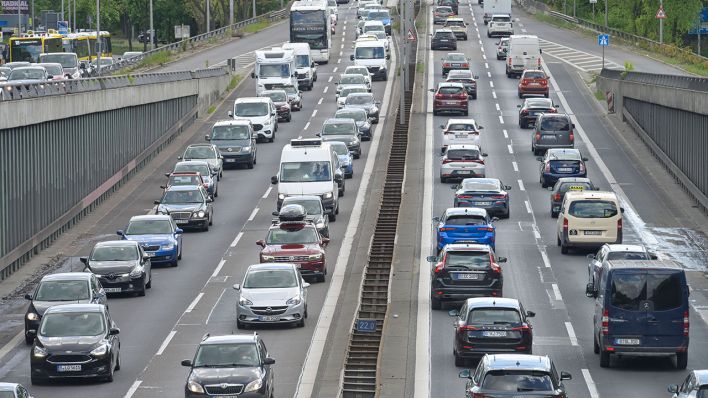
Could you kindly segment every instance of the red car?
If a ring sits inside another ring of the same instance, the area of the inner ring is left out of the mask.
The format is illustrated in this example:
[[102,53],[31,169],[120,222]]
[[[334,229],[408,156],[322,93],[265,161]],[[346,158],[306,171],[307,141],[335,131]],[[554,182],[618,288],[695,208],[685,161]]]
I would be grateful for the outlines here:
[[549,93],[548,78],[544,71],[540,70],[525,70],[520,79],[518,86],[518,97],[522,98],[526,95],[533,94],[538,95],[542,95],[547,98],[549,97]]
[[443,112],[460,113],[466,117],[468,114],[468,106],[469,96],[463,84],[459,83],[439,83],[437,89],[430,89],[430,91],[435,93],[433,108],[433,114],[436,115]]

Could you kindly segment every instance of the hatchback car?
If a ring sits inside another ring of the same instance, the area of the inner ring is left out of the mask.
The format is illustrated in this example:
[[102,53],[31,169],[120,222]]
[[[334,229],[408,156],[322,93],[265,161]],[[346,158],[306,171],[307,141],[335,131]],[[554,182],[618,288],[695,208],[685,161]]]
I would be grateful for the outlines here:
[[337,141],[345,143],[355,160],[361,157],[361,143],[359,139],[359,131],[354,120],[352,119],[347,119],[331,118],[324,121],[321,132],[317,134],[324,141]]
[[451,70],[469,70],[470,65],[468,56],[467,58],[464,53],[453,52],[451,53],[447,53],[445,57],[441,58],[441,62],[442,76],[446,77]]
[[350,94],[357,93],[369,93],[368,88],[363,84],[361,85],[352,85],[342,88],[340,92],[336,96],[337,108],[340,109],[344,107],[346,99]]
[[446,19],[443,25],[445,29],[446,28],[450,29],[455,35],[458,40],[468,40],[467,29],[467,25],[464,21],[464,19],[460,17],[451,16]]
[[280,85],[276,84],[272,85],[272,89],[282,89],[287,93],[292,111],[298,111],[302,110],[303,104],[302,98],[301,96],[301,92],[297,86],[293,85]]
[[472,297],[482,297],[487,296],[502,297],[503,289],[503,274],[500,264],[506,262],[506,257],[497,257],[493,249],[489,245],[477,244],[458,244],[445,245],[437,256],[430,256],[426,259],[434,264],[431,277],[431,307],[435,310],[442,309],[442,302],[457,301],[462,301]]
[[207,333],[199,344],[194,358],[182,360],[181,365],[190,368],[185,385],[184,398],[221,397],[272,398],[274,386],[274,368],[275,360],[270,357],[264,342],[256,332],[252,334],[211,336]]
[[218,197],[218,177],[217,179],[218,172],[212,168],[208,162],[201,160],[199,161],[194,160],[190,161],[181,161],[175,164],[172,173],[165,173],[168,178],[173,173],[192,172],[199,172],[206,184],[205,189],[212,198]]
[[575,126],[568,114],[563,114],[546,113],[538,115],[531,138],[531,150],[535,155],[539,155],[546,150],[550,148],[574,148],[574,130]]
[[436,25],[440,24],[444,24],[448,17],[455,15],[451,7],[447,6],[438,6],[433,8],[433,24]]
[[145,253],[137,242],[133,241],[119,240],[121,241],[107,241],[96,243],[89,256],[80,257],[80,261],[85,265],[86,269],[97,276],[105,293],[136,293],[140,296],[145,296],[146,290],[152,287],[152,278],[150,257]]
[[339,95],[341,90],[349,86],[357,86],[362,85],[366,86],[368,91],[371,92],[371,82],[370,78],[368,79],[362,75],[357,73],[353,73],[349,74],[342,74],[338,83],[335,84],[337,85],[336,94]]
[[589,159],[582,156],[578,149],[573,149],[552,148],[547,150],[544,156],[536,158],[541,164],[539,182],[543,188],[554,185],[559,178],[566,177],[580,177],[585,178],[587,175],[587,169],[585,163]]
[[499,219],[489,217],[485,209],[471,208],[447,208],[440,217],[434,217],[432,221],[437,222],[436,231],[437,252],[439,253],[445,245],[456,243],[470,243],[485,244],[495,248],[495,229],[493,222]]
[[245,164],[249,169],[253,169],[257,161],[257,140],[250,121],[246,120],[236,120],[230,119],[216,122],[212,128],[210,134],[205,135],[206,140],[217,146],[223,159],[223,166],[235,166]]
[[590,179],[577,177],[563,177],[558,179],[553,187],[550,195],[551,213],[551,218],[557,218],[561,207],[562,202],[566,193],[571,191],[594,190],[599,190],[599,188],[594,185]]
[[31,384],[47,383],[49,380],[66,378],[75,379],[98,378],[112,383],[114,371],[120,369],[120,341],[118,336],[120,332],[110,315],[106,306],[101,304],[66,304],[50,307],[45,313],[40,324],[30,355]]
[[371,93],[350,93],[346,98],[344,102],[344,107],[349,108],[356,108],[365,110],[367,112],[367,116],[372,124],[378,124],[379,120],[379,116],[380,108],[379,110],[380,101],[376,100]]
[[439,29],[432,35],[431,44],[431,50],[448,50],[457,51],[457,40],[455,35],[452,30],[448,29]]
[[519,98],[523,98],[526,95],[542,95],[547,98],[549,97],[549,92],[548,77],[543,70],[535,70],[525,69],[520,79],[517,92]]
[[354,166],[353,157],[351,152],[345,143],[340,141],[331,141],[330,144],[332,149],[337,155],[345,178],[352,178],[354,171]]
[[507,353],[518,353],[531,354],[533,341],[532,326],[528,318],[534,317],[535,313],[531,311],[526,311],[521,303],[516,299],[483,297],[484,298],[468,298],[459,310],[450,310],[449,315],[456,318],[453,323],[454,331],[453,351],[456,366],[465,366],[468,359],[478,359],[486,354]]
[[97,278],[94,274],[82,272],[63,273],[49,274],[42,277],[34,291],[25,295],[25,299],[31,300],[24,318],[25,330],[25,341],[29,346],[34,340],[42,317],[48,308],[55,305],[74,303],[88,303],[107,304],[106,294]]
[[708,370],[702,369],[704,370],[693,370],[688,374],[680,386],[675,384],[669,385],[667,389],[669,393],[673,393],[672,398],[704,398],[708,397]]
[[477,84],[476,80],[480,77],[474,74],[468,70],[454,69],[449,71],[445,82],[452,83],[459,83],[463,84],[467,92],[471,99],[477,99]]
[[509,46],[509,40],[511,40],[507,37],[503,37],[496,43],[497,45],[496,56],[497,60],[506,60]]
[[202,186],[174,186],[166,189],[161,199],[154,202],[157,206],[156,214],[161,214],[170,215],[176,224],[182,228],[196,228],[207,232],[213,223],[213,211],[212,200]]
[[518,121],[520,129],[527,128],[530,126],[534,125],[539,115],[545,113],[557,113],[558,105],[554,105],[551,99],[541,98],[527,98],[522,105],[516,105],[519,109]]
[[494,178],[468,178],[463,180],[461,184],[451,187],[456,190],[454,200],[454,207],[472,207],[483,208],[491,215],[498,215],[502,218],[510,218],[510,200],[508,191],[511,190],[511,186],[505,185],[498,179]]
[[265,90],[261,92],[260,97],[267,97],[271,98],[276,109],[278,120],[280,122],[290,122],[292,118],[290,105],[288,96],[286,92],[281,89],[276,90]]
[[118,230],[117,234],[126,240],[131,240],[139,242],[142,248],[150,258],[152,265],[158,264],[167,263],[174,267],[178,266],[179,261],[182,257],[182,236],[183,230],[177,227],[173,219],[168,215],[142,215],[131,217],[128,225],[125,230]]
[[[282,206],[294,204],[303,206],[306,213],[305,220],[312,222],[316,227],[321,236],[324,237],[329,238],[329,219],[322,204],[322,200],[320,196],[312,195],[300,195],[296,196],[289,196],[283,199]],[[279,216],[279,212],[273,212],[273,216]]]
[[456,113],[460,113],[464,116],[468,116],[468,103],[469,97],[463,84],[459,83],[439,83],[437,89],[430,89],[430,91],[434,93],[433,112],[434,115],[438,115],[443,112]]
[[449,118],[447,123],[439,126],[442,130],[443,137],[441,149],[441,154],[444,154],[447,149],[450,145],[460,144],[469,145],[476,145],[481,148],[482,148],[480,136],[481,131],[485,127],[478,125],[474,119],[463,119]]
[[203,161],[208,163],[211,169],[216,175],[218,181],[222,177],[223,171],[223,158],[217,146],[211,143],[207,144],[193,144],[188,146],[178,160],[187,161]]
[[236,325],[240,330],[252,325],[277,324],[304,327],[307,316],[307,288],[309,284],[303,281],[297,265],[286,263],[263,263],[249,266],[242,283],[233,286],[238,293],[236,309]]
[[450,179],[461,179],[473,177],[486,177],[486,171],[485,158],[487,154],[481,152],[479,147],[475,145],[455,144],[449,146],[441,158],[440,175],[440,182],[445,183]]
[[337,110],[334,115],[334,118],[340,118],[353,119],[355,122],[359,131],[359,134],[362,141],[369,141],[372,136],[372,124],[370,119],[367,114],[366,110],[359,108],[348,107]]
[[459,373],[459,377],[467,380],[465,391],[466,397],[479,397],[512,398],[523,396],[563,398],[568,398],[563,381],[572,379],[572,375],[562,370],[559,376],[552,360],[547,356],[542,356],[522,354],[495,354],[493,355],[485,355],[479,362],[475,371],[464,370]]

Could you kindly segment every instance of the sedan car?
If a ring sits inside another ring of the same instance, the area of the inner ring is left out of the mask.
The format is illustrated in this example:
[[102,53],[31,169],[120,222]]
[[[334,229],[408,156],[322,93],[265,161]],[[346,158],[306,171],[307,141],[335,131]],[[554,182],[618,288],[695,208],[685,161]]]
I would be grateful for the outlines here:
[[463,180],[461,185],[451,187],[456,190],[454,200],[454,207],[476,207],[486,209],[490,215],[498,215],[503,218],[509,218],[510,214],[510,200],[508,191],[511,190],[511,186],[505,185],[498,179],[494,178],[468,178]]
[[451,7],[447,6],[437,6],[433,8],[433,25],[444,24],[448,17],[455,15]]
[[456,243],[472,243],[485,244],[495,248],[495,240],[496,236],[493,222],[499,219],[490,217],[484,209],[472,208],[447,208],[440,217],[433,218],[433,222],[437,222],[436,231],[437,252],[439,253],[445,245]]
[[708,397],[708,370],[702,369],[704,370],[693,370],[688,374],[680,386],[675,384],[669,385],[667,389],[669,393],[673,393],[672,398],[704,398]]
[[455,34],[449,29],[439,29],[432,35],[431,44],[431,50],[448,50],[457,51],[457,40]]
[[588,175],[585,163],[589,159],[582,156],[579,149],[550,148],[543,157],[536,158],[541,164],[539,182],[543,188],[554,185],[559,178],[566,177],[580,177],[584,178]]
[[534,125],[539,115],[546,113],[557,113],[558,105],[554,105],[551,99],[541,98],[527,98],[522,105],[516,105],[519,109],[519,116],[518,120],[520,129],[527,128],[530,126]]
[[177,227],[172,218],[168,215],[141,215],[139,216],[133,216],[125,230],[118,230],[117,234],[126,240],[131,240],[139,242],[142,248],[150,258],[152,265],[166,263],[174,267],[178,266],[178,262],[182,257],[182,236],[183,230]]
[[469,70],[470,64],[469,58],[463,53],[455,52],[450,52],[452,53],[447,53],[445,57],[441,58],[442,76],[446,77],[449,71],[454,70]]
[[349,119],[329,118],[323,123],[321,132],[317,134],[322,138],[323,141],[337,141],[345,143],[347,147],[355,159],[359,159],[361,155],[361,143],[359,139],[359,131],[355,122],[353,119]]
[[461,179],[473,177],[486,177],[486,171],[485,158],[487,154],[481,152],[479,147],[475,145],[454,144],[449,146],[441,158],[440,177],[440,182],[445,183],[450,179]]
[[213,198],[218,197],[218,179],[216,178],[219,173],[211,167],[209,163],[203,160],[193,160],[189,161],[183,161],[176,163],[172,173],[165,173],[168,178],[173,173],[190,172],[199,172],[206,184],[206,189],[209,195]]
[[158,206],[155,214],[161,214],[170,215],[176,224],[183,228],[196,228],[207,232],[213,223],[213,212],[212,199],[201,186],[173,186],[166,189],[161,199],[154,202]]
[[20,384],[16,383],[0,382],[0,398],[32,398],[25,387]]
[[185,161],[203,161],[209,164],[210,169],[216,174],[218,181],[223,176],[223,157],[215,144],[209,143],[207,144],[192,144],[187,147],[182,155],[177,159]]
[[[322,204],[322,200],[320,196],[312,195],[300,195],[296,196],[289,196],[284,199],[281,206],[284,206],[293,204],[303,206],[306,213],[305,220],[309,221],[314,224],[322,237],[329,238],[329,219]],[[332,144],[334,146],[343,147],[341,143]],[[273,216],[279,216],[279,212],[273,212]]]
[[145,296],[146,290],[152,287],[151,265],[150,258],[135,241],[119,240],[121,241],[107,241],[96,243],[89,256],[85,257],[80,257],[80,261],[86,266],[85,270],[89,271],[97,276],[105,293],[136,293],[140,296]]
[[467,397],[515,398],[522,396],[567,398],[566,390],[563,381],[572,379],[572,375],[562,370],[559,376],[552,360],[547,356],[542,356],[522,354],[496,354],[492,355],[485,355],[479,362],[475,371],[464,370],[459,373],[459,377],[467,380],[465,391]]
[[346,67],[344,74],[348,75],[351,74],[359,74],[363,76],[369,82],[365,84],[368,88],[371,88],[372,76],[367,67],[365,66],[351,65]]
[[285,263],[263,263],[249,266],[242,283],[233,286],[238,293],[238,299],[236,307],[236,328],[244,329],[251,325],[274,324],[294,325],[300,327],[304,327],[307,316],[307,288],[309,284],[303,281],[296,264]]
[[471,99],[477,99],[477,84],[476,80],[479,79],[479,76],[475,75],[469,70],[464,70],[454,69],[449,71],[445,82],[452,83],[459,83],[463,84],[467,92]]
[[276,90],[265,90],[261,92],[260,96],[267,97],[271,98],[276,109],[277,114],[279,122],[290,122],[292,117],[291,114],[291,109],[288,96],[286,92],[281,89]]
[[114,371],[120,369],[120,341],[118,336],[120,332],[110,315],[106,306],[101,304],[66,304],[50,307],[45,313],[40,324],[30,355],[31,384],[39,384],[62,378],[79,379],[93,378],[113,382]]
[[363,141],[367,141],[371,140],[372,134],[372,125],[371,121],[368,116],[366,110],[359,108],[348,107],[337,110],[335,113],[334,118],[342,118],[353,119],[357,126],[361,140]]
[[543,70],[537,70],[525,69],[519,81],[517,93],[519,98],[523,98],[526,95],[542,95],[547,98],[549,97],[549,92],[548,77]]
[[594,185],[590,179],[581,177],[563,177],[558,179],[553,187],[550,195],[551,209],[551,218],[557,218],[564,198],[566,193],[570,191],[593,190],[599,190],[599,188]]
[[380,102],[375,99],[371,93],[350,93],[346,98],[344,102],[344,107],[351,108],[357,108],[365,110],[367,112],[367,116],[372,124],[378,124],[379,120],[379,108]]
[[528,319],[535,316],[534,312],[525,310],[522,304],[517,299],[485,297],[481,298],[468,298],[459,310],[450,310],[449,315],[456,318],[453,323],[454,331],[453,351],[456,366],[465,366],[468,359],[478,359],[486,354],[505,353],[518,353],[531,354],[533,341],[532,326]]
[[467,24],[465,23],[463,18],[459,17],[449,16],[446,20],[443,25],[445,29],[446,28],[450,29],[455,35],[458,40],[468,40],[467,29]]
[[173,186],[201,186],[206,188],[206,184],[202,178],[201,173],[197,172],[186,172],[182,173],[171,173],[169,177],[166,185],[161,185],[160,188],[166,190]]
[[457,144],[472,145],[476,145],[482,149],[480,135],[481,131],[485,127],[478,125],[474,119],[463,119],[449,118],[447,123],[439,126],[442,130],[443,137],[441,149],[441,154],[444,154],[449,146]]
[[8,77],[6,83],[11,84],[23,84],[28,85],[47,82],[49,80],[49,76],[45,68],[38,66],[28,66],[26,67],[21,67],[13,68]]
[[88,303],[107,304],[106,294],[97,278],[94,274],[82,272],[48,274],[42,277],[33,293],[26,294],[25,298],[30,301],[24,320],[25,328],[25,341],[28,345],[33,343],[42,317],[48,308],[55,305],[74,303]]
[[349,86],[355,86],[362,85],[366,86],[368,91],[371,92],[371,81],[362,75],[357,73],[350,74],[342,74],[338,83],[336,83],[337,87],[336,91],[336,95],[339,95],[342,89]]
[[430,89],[430,91],[434,93],[433,114],[437,115],[443,112],[456,113],[460,113],[465,116],[468,116],[468,103],[469,97],[465,88],[461,83],[439,83],[437,89]]
[[476,244],[451,244],[443,247],[438,256],[430,256],[426,259],[434,264],[431,277],[431,306],[433,310],[441,310],[443,302],[458,301],[463,301],[471,297],[482,297],[489,296],[502,297],[503,287],[503,276],[500,264],[506,262],[506,257],[497,257],[490,245]]
[[46,70],[48,75],[48,79],[52,81],[57,81],[68,80],[68,77],[64,73],[64,69],[60,63],[39,63],[35,65],[43,67]]
[[355,86],[349,86],[342,88],[340,92],[336,96],[337,108],[339,109],[344,108],[346,99],[350,94],[357,93],[369,93],[368,88],[364,85],[359,85]]
[[509,40],[511,40],[507,37],[503,37],[496,43],[497,45],[496,56],[497,60],[506,60],[509,46]]
[[185,387],[184,398],[198,398],[209,397],[272,398],[274,386],[274,368],[275,360],[269,356],[265,343],[256,332],[252,334],[211,336],[207,333],[199,344],[194,358],[182,360],[181,365],[190,368]]

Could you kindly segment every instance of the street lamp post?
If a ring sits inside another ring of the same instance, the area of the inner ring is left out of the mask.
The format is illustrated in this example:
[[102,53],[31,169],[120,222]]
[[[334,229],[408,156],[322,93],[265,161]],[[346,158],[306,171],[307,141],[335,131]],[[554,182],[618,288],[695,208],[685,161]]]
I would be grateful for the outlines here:
[[253,0],[252,4],[253,12],[253,18],[257,17],[256,16],[257,9],[256,8],[256,0]]
[[210,0],[207,0],[206,3],[206,32],[209,32],[210,30]]
[[608,28],[608,1],[610,0],[605,0],[605,28]]
[[154,42],[155,42],[154,22],[153,15],[153,0],[149,0],[149,6],[150,28],[150,32],[149,36],[150,44],[150,50],[154,50],[155,46]]
[[100,66],[101,47],[100,24],[100,0],[96,0],[96,72],[99,77],[101,73]]
[[[659,18],[659,43],[662,44],[663,44],[663,24],[664,20],[663,18]],[[663,10],[663,0],[660,0],[660,10]]]

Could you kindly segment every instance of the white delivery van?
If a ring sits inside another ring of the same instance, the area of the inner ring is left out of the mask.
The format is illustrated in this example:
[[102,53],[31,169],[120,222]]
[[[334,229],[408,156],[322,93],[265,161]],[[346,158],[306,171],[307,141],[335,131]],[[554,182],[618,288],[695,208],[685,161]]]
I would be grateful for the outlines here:
[[278,128],[277,119],[277,111],[270,97],[244,97],[239,98],[234,101],[233,111],[229,111],[227,114],[235,119],[242,119],[249,120],[257,137],[268,141],[273,142],[275,138],[275,134]]
[[259,96],[263,90],[271,90],[274,85],[298,85],[295,61],[295,57],[293,51],[275,47],[270,50],[259,50],[255,51],[256,59],[254,70],[250,76],[257,79],[256,86],[256,92]]
[[493,15],[499,15],[503,14],[511,16],[511,0],[485,0],[483,6],[483,21],[485,25],[490,21]]
[[598,248],[605,244],[617,244],[622,243],[623,235],[623,223],[622,214],[625,210],[620,207],[620,203],[615,193],[611,192],[587,191],[570,191],[565,194],[561,207],[557,223],[557,243],[563,254],[567,254],[570,248],[578,247],[593,248]]
[[320,197],[326,212],[329,216],[330,221],[335,221],[339,208],[339,187],[343,182],[343,175],[339,165],[338,157],[330,145],[319,138],[298,139],[293,140],[282,149],[279,170],[276,176],[271,177],[271,183],[277,186],[278,193],[277,206],[279,210],[283,201],[287,196],[308,195],[315,195]]
[[511,35],[509,41],[509,47],[507,52],[506,65],[506,73],[507,77],[520,76],[525,69],[541,69],[541,50],[538,37],[534,35]]
[[366,66],[371,74],[372,79],[387,80],[387,61],[390,57],[386,50],[384,42],[379,41],[355,41],[354,53],[350,57],[355,66]]
[[293,52],[295,59],[295,64],[299,88],[307,90],[312,90],[314,83],[317,78],[317,70],[310,52],[310,47],[308,43],[286,43],[281,47],[285,50],[290,50]]

